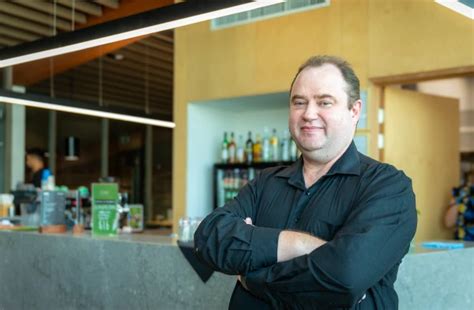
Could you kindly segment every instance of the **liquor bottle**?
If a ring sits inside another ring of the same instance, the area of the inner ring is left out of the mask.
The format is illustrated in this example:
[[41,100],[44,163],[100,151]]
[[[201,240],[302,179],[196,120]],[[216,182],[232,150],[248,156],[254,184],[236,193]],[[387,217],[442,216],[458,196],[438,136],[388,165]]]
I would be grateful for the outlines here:
[[236,145],[234,137],[234,132],[231,132],[230,137],[230,141],[228,147],[229,159],[229,163],[235,163],[236,161]]
[[283,133],[283,137],[281,143],[281,160],[284,161],[289,161],[290,159],[290,140],[288,130],[285,130]]
[[264,133],[262,147],[262,159],[265,163],[266,162],[270,161],[271,156],[270,155],[270,142],[268,129],[266,126],[264,129]]
[[248,138],[246,142],[245,151],[245,161],[249,164],[251,164],[253,161],[253,147],[254,143],[253,143],[251,135],[252,135],[250,130],[248,133]]
[[257,134],[255,143],[253,145],[253,161],[256,162],[261,162],[262,158],[262,147],[261,138],[259,134]]
[[229,159],[228,144],[227,136],[227,132],[224,132],[224,136],[223,141],[221,147],[221,159],[222,163],[228,163]]
[[238,143],[237,148],[236,156],[236,160],[238,163],[242,163],[245,162],[244,142],[242,135],[239,135]]
[[270,139],[270,150],[271,156],[270,160],[274,162],[276,162],[280,160],[279,143],[276,129],[273,129],[271,138]]
[[295,142],[292,138],[291,140],[290,147],[290,160],[292,161],[296,161],[298,156],[298,150]]

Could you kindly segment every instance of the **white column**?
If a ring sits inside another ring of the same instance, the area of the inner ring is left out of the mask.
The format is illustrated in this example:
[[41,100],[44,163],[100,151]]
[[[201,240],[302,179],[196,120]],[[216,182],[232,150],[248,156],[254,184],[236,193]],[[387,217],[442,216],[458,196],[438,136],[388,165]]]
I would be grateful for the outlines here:
[[48,152],[49,156],[48,163],[48,167],[52,174],[56,176],[56,161],[57,155],[56,157],[57,145],[57,134],[56,136],[57,128],[57,112],[55,111],[49,111],[48,120]]
[[[5,159],[4,163],[5,173],[4,191],[9,191],[15,188],[18,182],[24,182],[25,166],[25,107],[19,105],[7,104],[5,107]],[[13,83],[13,72],[11,67],[3,69],[3,88],[11,91]]]
[[145,173],[144,171],[145,177],[145,188],[144,193],[145,197],[144,202],[145,206],[146,218],[149,221],[153,220],[153,199],[152,195],[153,183],[153,127],[149,125],[146,126],[145,149]]
[[109,153],[109,120],[107,119],[102,119],[101,126],[102,124],[101,131],[101,177],[105,177],[109,176],[109,157],[108,159]]

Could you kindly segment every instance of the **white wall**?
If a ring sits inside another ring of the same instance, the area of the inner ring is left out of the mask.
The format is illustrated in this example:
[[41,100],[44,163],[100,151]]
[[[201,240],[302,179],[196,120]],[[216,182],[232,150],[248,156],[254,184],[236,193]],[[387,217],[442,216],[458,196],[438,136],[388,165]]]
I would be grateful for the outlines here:
[[239,134],[243,134],[246,141],[248,130],[252,131],[254,142],[256,133],[263,134],[264,126],[268,127],[270,131],[276,127],[280,136],[288,127],[288,93],[283,93],[256,96],[236,98],[204,102],[193,102],[188,105],[188,136],[187,187],[188,191],[186,216],[205,216],[213,209],[213,164],[219,162],[221,149],[220,149],[224,131],[236,133],[236,140]]
[[460,151],[465,152],[474,151],[474,78],[456,78],[430,81],[418,83],[417,86],[418,91],[429,94],[459,99],[460,103]]

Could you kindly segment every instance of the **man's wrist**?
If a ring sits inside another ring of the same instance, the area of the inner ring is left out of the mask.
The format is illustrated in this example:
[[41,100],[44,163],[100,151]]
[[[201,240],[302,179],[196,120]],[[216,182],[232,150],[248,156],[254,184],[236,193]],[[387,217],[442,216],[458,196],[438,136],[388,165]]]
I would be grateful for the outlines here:
[[300,256],[308,254],[327,242],[323,240],[306,233],[290,231],[286,231],[280,232],[278,242],[277,261],[280,262],[286,261]]

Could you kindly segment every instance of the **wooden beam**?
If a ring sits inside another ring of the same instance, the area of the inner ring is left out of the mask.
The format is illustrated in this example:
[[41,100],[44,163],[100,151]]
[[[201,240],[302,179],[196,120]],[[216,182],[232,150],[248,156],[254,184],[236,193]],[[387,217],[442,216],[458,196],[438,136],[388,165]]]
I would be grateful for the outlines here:
[[[52,2],[48,1],[24,0],[16,0],[15,3],[27,7],[49,14],[52,14],[54,10],[54,6]],[[61,6],[57,5],[56,10],[57,17],[59,17],[68,20],[72,19],[71,9],[65,8]],[[87,22],[86,14],[79,12],[75,12],[74,16],[75,22],[83,24]]]
[[[118,42],[64,55],[58,56],[54,58],[55,75],[77,66],[88,62],[100,56],[111,52],[142,39],[144,37],[138,37]],[[139,1],[133,0],[122,0],[119,9],[115,9],[104,8],[104,14],[100,17],[91,17],[87,23],[83,25],[76,25],[80,28],[92,26],[96,24],[157,8],[168,5],[173,4],[174,0],[143,0]],[[45,79],[49,78],[50,74],[49,69],[49,58],[14,66],[14,83],[18,85],[31,85]],[[32,3],[44,3],[40,2],[27,0],[21,0],[20,4],[28,3],[29,6]],[[45,6],[50,2],[44,2]],[[3,18],[0,14],[0,20]],[[68,13],[70,16],[70,9]]]
[[31,22],[21,19],[2,13],[0,13],[0,21],[4,24],[11,25],[17,28],[45,36],[51,36],[52,34],[52,28],[50,27],[43,26],[33,22]]
[[32,41],[36,40],[40,38],[40,36],[26,32],[9,26],[1,25],[0,23],[0,34],[2,34],[8,37],[15,38],[19,39],[23,41]]
[[[28,20],[36,22],[51,27],[52,21],[52,15],[43,13],[17,4],[13,2],[0,1],[0,12],[1,12]],[[58,29],[70,31],[71,29],[71,22],[66,21],[60,18],[57,18],[56,23]],[[49,35],[51,35],[53,31],[49,30]]]
[[102,16],[102,7],[99,5],[89,1],[66,0],[65,0],[56,0],[57,2],[58,3],[62,5],[70,8],[74,7],[76,11],[80,11],[91,15],[98,16]]
[[118,5],[120,5],[118,0],[97,0],[93,1],[95,2],[109,8],[116,9],[120,6]]

